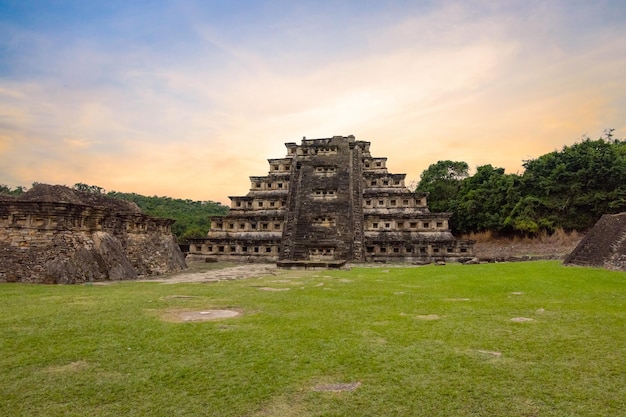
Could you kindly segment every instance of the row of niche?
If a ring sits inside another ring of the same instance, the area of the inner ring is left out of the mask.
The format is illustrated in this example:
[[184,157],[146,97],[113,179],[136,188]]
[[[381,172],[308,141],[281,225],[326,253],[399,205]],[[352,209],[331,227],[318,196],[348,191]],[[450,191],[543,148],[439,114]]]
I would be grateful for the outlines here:
[[289,187],[289,178],[287,178],[282,181],[272,181],[268,182],[264,181],[256,181],[258,180],[251,181],[251,186],[250,191],[267,190],[287,190]]
[[[371,160],[365,161],[363,166],[367,170],[377,170],[386,168],[386,159],[382,158],[377,160]],[[286,163],[270,163],[270,173],[279,173],[286,172],[290,171],[291,167],[291,161]],[[338,168],[335,166],[315,166],[315,173],[326,172],[335,172]]]
[[256,231],[282,231],[283,226],[283,222],[278,220],[274,221],[224,221],[215,220],[211,222],[211,232],[224,231],[237,231],[241,232]]
[[[260,190],[288,190],[290,178],[286,177],[278,181],[261,181],[257,179],[252,180],[250,188],[251,191]],[[384,178],[371,179],[369,180],[363,179],[364,185],[368,187],[391,187],[404,188],[405,185],[403,180],[393,178],[383,177]],[[337,171],[337,166],[316,166],[314,169],[314,175],[323,176],[333,176]]]
[[123,225],[126,230],[132,232],[139,232],[153,230],[168,232],[171,228],[170,224],[166,221],[158,221],[161,219],[147,219],[144,221],[129,221],[121,217],[109,216],[71,216],[53,215],[45,217],[44,216],[21,214],[14,214],[0,217],[0,225],[7,227],[23,228],[56,229],[60,227],[66,228],[87,229],[85,230],[94,229],[98,230],[105,229],[116,229]]
[[398,246],[395,242],[387,245],[383,244],[370,245],[366,245],[366,255],[376,255],[380,254],[387,255],[396,255],[400,256],[413,255],[419,255],[423,256],[448,254],[452,255],[457,254],[463,254],[468,253],[468,248],[463,246],[458,247],[444,244],[412,245]]
[[[250,255],[250,254],[271,256],[279,254],[280,245],[256,245],[252,246],[244,245],[230,245],[206,244],[204,245],[192,245],[191,250],[197,253],[240,255]],[[334,256],[335,247],[325,247],[323,248],[312,248],[308,250],[310,256]]]
[[252,200],[233,199],[231,202],[231,208],[236,209],[246,209],[244,208],[253,209],[280,209],[286,207],[286,200],[262,200],[258,199]]
[[365,225],[365,231],[388,230],[400,231],[407,230],[431,230],[435,229],[446,230],[448,229],[448,222],[444,220],[427,221],[421,220],[420,221],[416,220],[407,221],[399,220],[368,220]]
[[[423,220],[406,221],[398,220],[368,220],[365,224],[365,230],[369,231],[386,230],[390,231],[417,230],[448,230],[448,222],[444,220],[425,221]],[[283,227],[283,222],[278,220],[273,222],[267,221],[220,221],[211,221],[211,231],[238,231],[242,232],[255,231],[282,231]],[[333,227],[336,223],[336,218],[329,216],[319,216],[312,219],[311,226]]]
[[202,245],[193,245],[190,249],[198,253],[219,254],[256,255],[264,255],[269,256],[278,254],[280,249],[280,245],[256,245],[252,246],[242,245],[229,245],[207,244]]
[[[386,230],[390,231],[421,230],[431,230],[435,229],[444,230],[448,230],[448,222],[444,220],[426,221],[419,221],[415,220],[411,221],[393,220],[368,220],[365,224],[365,231],[369,231]],[[312,219],[311,226],[334,227],[336,223],[336,218],[329,216],[320,216]]]
[[313,155],[333,155],[338,153],[338,146],[316,146],[308,147],[298,146],[296,147],[290,147],[288,151],[288,155],[308,156]]
[[[419,207],[423,208],[427,206],[426,197],[419,198],[411,196],[406,198],[392,197],[367,198],[363,200],[363,208],[406,208]],[[251,200],[244,198],[233,198],[231,201],[231,208],[236,209],[280,209],[286,207],[286,199],[257,199]],[[336,198],[338,194],[337,190],[314,189],[312,193],[313,198],[326,199],[331,199]]]
[[372,208],[376,207],[389,208],[403,207],[407,208],[414,207],[427,207],[426,197],[415,197],[411,196],[406,198],[389,197],[369,198],[364,199],[363,208]]

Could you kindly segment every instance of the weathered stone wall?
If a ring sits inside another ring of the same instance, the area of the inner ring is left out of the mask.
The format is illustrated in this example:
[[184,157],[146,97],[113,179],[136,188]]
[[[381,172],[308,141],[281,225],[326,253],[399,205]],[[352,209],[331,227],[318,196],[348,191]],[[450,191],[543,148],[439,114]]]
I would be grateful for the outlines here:
[[[111,280],[131,280],[140,276],[167,273],[185,268],[184,258],[171,232],[173,220],[153,218],[140,212],[136,206],[123,203],[106,201],[99,205],[82,204],[82,196],[91,204],[99,204],[93,198],[63,187],[40,185],[31,194],[19,199],[0,199],[0,282],[63,283],[76,283]],[[66,201],[42,201],[59,198]]]

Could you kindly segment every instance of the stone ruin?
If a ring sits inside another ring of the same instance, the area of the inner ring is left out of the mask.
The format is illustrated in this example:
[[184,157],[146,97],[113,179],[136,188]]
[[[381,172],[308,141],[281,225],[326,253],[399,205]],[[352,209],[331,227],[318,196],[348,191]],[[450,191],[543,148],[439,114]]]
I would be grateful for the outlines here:
[[356,140],[353,136],[303,140],[300,145],[292,142],[286,143],[287,155],[283,158],[269,159],[269,172],[266,176],[250,176],[251,187],[247,195],[230,197],[231,207],[228,215],[211,217],[211,228],[206,239],[190,239],[189,261],[212,260],[258,262],[277,262],[279,267],[339,267],[348,262],[403,262],[424,263],[468,260],[472,258],[473,241],[455,239],[447,224],[452,213],[431,213],[427,207],[426,194],[413,192],[405,187],[405,174],[391,174],[386,167],[387,158],[370,156],[370,142]]
[[564,261],[564,265],[574,265],[600,267],[609,269],[626,271],[626,213],[621,213],[617,214],[604,214]]
[[175,220],[156,218],[143,214],[136,204],[94,194],[77,191],[64,186],[37,184],[19,197],[0,195],[0,282],[61,283],[77,283],[112,280],[131,280],[143,276],[161,274],[181,270],[186,267],[184,258],[171,232],[171,226]]

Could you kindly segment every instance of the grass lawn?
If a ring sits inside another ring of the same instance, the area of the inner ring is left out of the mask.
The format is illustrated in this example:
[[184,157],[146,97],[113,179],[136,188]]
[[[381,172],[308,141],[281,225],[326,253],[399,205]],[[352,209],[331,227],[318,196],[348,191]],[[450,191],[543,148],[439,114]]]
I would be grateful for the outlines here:
[[[53,286],[16,284],[0,284],[0,416],[526,416],[626,416],[626,273],[563,266],[554,261],[504,264],[430,266],[415,268],[355,268],[350,271],[278,272],[275,276],[205,284],[117,283],[111,285]],[[233,309],[241,316],[210,321],[175,322],[179,313],[187,311],[205,312],[212,309]]]

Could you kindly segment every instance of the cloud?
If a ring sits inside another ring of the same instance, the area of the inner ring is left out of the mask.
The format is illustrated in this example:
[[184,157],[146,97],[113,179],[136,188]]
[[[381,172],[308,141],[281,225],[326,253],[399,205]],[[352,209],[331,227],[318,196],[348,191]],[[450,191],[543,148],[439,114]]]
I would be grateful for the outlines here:
[[[249,175],[263,175],[267,170],[266,158],[284,156],[284,142],[315,137],[354,134],[360,139],[372,141],[372,153],[389,157],[389,169],[417,178],[423,169],[440,159],[465,160],[472,166],[489,163],[519,172],[522,160],[556,149],[588,132],[592,137],[608,126],[624,130],[625,91],[621,82],[626,65],[624,25],[613,24],[598,25],[607,8],[542,2],[512,2],[505,5],[484,1],[443,2],[415,9],[393,3],[385,7],[369,5],[357,10],[344,5],[299,4],[281,9],[255,3],[253,10],[211,10],[224,18],[220,21],[195,1],[170,10],[163,26],[181,29],[173,34],[164,28],[146,29],[158,18],[159,9],[145,19],[138,13],[107,25],[122,28],[108,40],[105,34],[65,39],[62,32],[46,38],[45,32],[20,28],[12,30],[12,49],[24,48],[24,54],[11,55],[9,62],[20,75],[0,74],[0,154],[5,162],[0,181],[21,185],[36,181],[67,183],[83,182],[123,191],[225,201],[227,195],[247,193]],[[592,27],[576,26],[587,15]]]
[[65,144],[66,149],[70,150],[75,149],[87,149],[91,147],[94,143],[94,141],[86,140],[88,139],[70,138],[64,138],[63,140],[64,146]]

